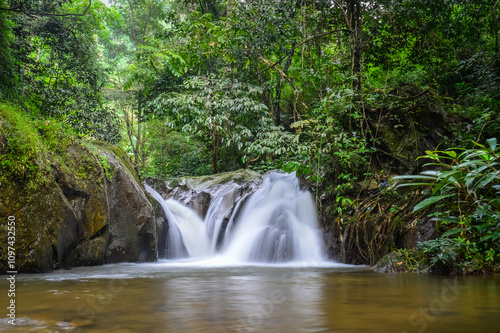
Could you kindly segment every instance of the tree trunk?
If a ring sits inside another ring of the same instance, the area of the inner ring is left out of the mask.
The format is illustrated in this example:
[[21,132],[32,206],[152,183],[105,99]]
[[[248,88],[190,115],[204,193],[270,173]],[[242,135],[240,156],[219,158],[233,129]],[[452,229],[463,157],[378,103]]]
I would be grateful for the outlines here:
[[133,111],[130,111],[128,107],[125,103],[125,102],[120,101],[121,107],[124,113],[127,133],[129,140],[134,156],[134,163],[137,165],[139,159],[139,155],[136,147],[134,144],[134,118]]
[[351,61],[351,72],[353,76],[352,86],[353,90],[357,91],[361,90],[362,84],[362,25],[361,4],[361,0],[348,0],[347,11],[347,24],[350,31],[349,37]]
[[494,20],[495,40],[495,51],[496,61],[498,64],[498,57],[500,54],[499,40],[498,13],[498,9],[500,1],[500,0],[497,0],[494,6]]
[[218,172],[218,147],[219,135],[216,124],[213,125],[212,144],[212,170],[213,174],[217,174]]
[[276,126],[280,126],[281,110],[280,105],[281,93],[281,89],[282,85],[281,78],[279,78],[279,81],[276,90],[275,100],[275,104],[274,108],[276,117]]
[[[234,0],[228,0],[227,3],[226,17],[229,18],[231,17],[233,13],[233,9],[235,4],[234,5]],[[229,23],[230,22],[226,23],[229,24]]]
[[[275,103],[276,121],[276,126],[280,126],[281,122],[281,110],[280,103],[282,86],[282,82],[283,78],[279,78],[279,82],[276,91]],[[295,50],[294,48],[296,44],[294,41],[292,44],[292,50],[286,62],[284,67],[283,72],[286,75],[291,64],[292,60]]]

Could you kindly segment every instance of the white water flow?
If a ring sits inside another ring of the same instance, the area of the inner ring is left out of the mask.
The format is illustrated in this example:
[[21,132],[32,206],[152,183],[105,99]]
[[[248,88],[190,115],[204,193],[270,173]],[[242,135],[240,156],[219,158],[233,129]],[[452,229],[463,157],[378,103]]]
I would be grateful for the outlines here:
[[147,191],[151,193],[156,200],[160,202],[163,208],[169,224],[169,228],[167,234],[167,258],[181,258],[188,257],[199,258],[209,256],[213,254],[211,250],[210,243],[206,235],[204,222],[194,211],[180,203],[172,199],[164,200],[159,193],[147,185],[145,185]]
[[[223,257],[229,262],[250,263],[318,262],[323,262],[325,258],[320,236],[313,199],[309,192],[300,190],[299,182],[295,175],[272,172],[263,181],[262,186],[244,202],[236,204],[235,199],[240,186],[233,183],[225,185],[214,193],[204,222],[199,218],[195,212],[173,199],[164,200],[158,193],[148,186],[145,188],[163,205],[169,224],[167,247],[167,258],[182,258],[187,256],[192,258]],[[237,205],[229,219],[228,215],[235,204]],[[223,225],[224,218],[228,221],[227,226]]]

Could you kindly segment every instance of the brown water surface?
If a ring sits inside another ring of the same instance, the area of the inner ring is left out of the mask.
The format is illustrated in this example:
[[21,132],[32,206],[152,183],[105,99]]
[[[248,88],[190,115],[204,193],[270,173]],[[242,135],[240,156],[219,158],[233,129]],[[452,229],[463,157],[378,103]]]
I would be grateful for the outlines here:
[[[500,277],[445,277],[399,274],[391,275],[377,274],[364,267],[325,265],[318,267],[284,266],[234,266],[230,267],[163,262],[151,264],[124,264],[75,269],[39,275],[18,275],[16,289],[16,326],[9,325],[7,319],[0,319],[0,332],[80,332],[84,333],[119,332],[323,332],[455,332],[500,332]],[[8,285],[4,275],[0,283],[2,311],[6,311]]]

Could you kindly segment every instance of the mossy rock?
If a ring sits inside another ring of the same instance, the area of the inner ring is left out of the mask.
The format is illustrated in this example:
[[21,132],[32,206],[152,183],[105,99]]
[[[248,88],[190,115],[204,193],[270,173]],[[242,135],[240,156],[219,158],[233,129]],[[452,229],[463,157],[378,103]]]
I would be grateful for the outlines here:
[[[133,165],[127,155],[118,147],[102,142],[80,142],[73,137],[64,137],[64,133],[52,132],[61,126],[46,123],[39,125],[33,123],[19,110],[0,105],[0,153],[10,164],[0,178],[0,221],[6,221],[10,215],[16,218],[16,267],[19,272],[45,272],[56,268],[124,261],[151,261],[157,258],[157,222],[154,209],[150,203]],[[0,253],[0,269],[7,272],[7,250]],[[7,244],[7,225],[2,223],[0,237],[1,244]],[[30,137],[33,145],[26,141],[24,137]]]
[[219,185],[226,184],[232,181],[239,185],[241,185],[256,178],[260,177],[260,174],[254,171],[247,169],[240,169],[240,170],[212,175],[196,177],[184,177],[175,179],[167,182],[168,186],[172,188],[176,187],[180,187],[184,189],[189,189],[195,191],[206,191]]
[[375,264],[372,268],[375,272],[382,273],[391,273],[404,272],[403,266],[403,262],[401,261],[401,257],[395,252],[393,252],[386,255],[379,260],[376,265]]
[[[55,184],[51,184],[39,190],[37,198],[26,198],[22,187],[14,184],[9,195],[3,196],[3,202],[8,204],[0,207],[0,216],[6,220],[9,215],[15,216],[16,226],[16,246],[17,256],[16,269],[21,272],[39,272],[48,271],[61,266],[65,258],[78,242],[83,230],[81,221],[77,220],[71,207],[59,187]],[[3,232],[0,239],[5,245],[7,232]]]
[[127,154],[119,147],[105,142],[99,141],[92,141],[92,144],[104,152],[108,154],[113,154],[115,158],[119,160],[121,165],[125,167],[129,174],[135,179],[138,184],[140,181],[137,171],[136,167]]

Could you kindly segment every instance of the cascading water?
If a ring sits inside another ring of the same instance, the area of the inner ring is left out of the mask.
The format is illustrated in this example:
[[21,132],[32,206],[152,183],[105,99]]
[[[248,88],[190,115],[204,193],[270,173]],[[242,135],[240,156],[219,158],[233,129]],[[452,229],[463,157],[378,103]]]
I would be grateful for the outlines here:
[[224,234],[223,225],[224,217],[230,213],[235,203],[236,196],[239,186],[234,183],[230,183],[225,186],[222,186],[219,190],[214,193],[213,198],[205,218],[205,226],[207,235],[211,241],[212,250],[218,250],[223,240]]
[[195,212],[178,202],[172,199],[164,200],[161,195],[149,186],[145,185],[147,191],[152,194],[155,199],[161,203],[169,223],[169,228],[167,234],[167,241],[166,243],[167,249],[165,257],[167,258],[202,257],[212,255],[211,251],[210,244],[206,236],[204,222]]
[[229,233],[224,254],[238,261],[267,262],[283,262],[294,261],[323,260],[322,249],[318,229],[315,209],[313,200],[309,192],[300,190],[298,180],[294,174],[284,174],[275,172],[268,175],[261,186],[248,200],[238,218],[234,219],[228,227]]
[[155,190],[148,186],[145,188],[163,205],[169,224],[166,258],[203,258],[221,256],[232,262],[247,262],[280,263],[294,261],[324,261],[323,249],[321,245],[313,199],[309,192],[300,190],[298,180],[295,175],[272,172],[266,176],[260,188],[256,191],[244,202],[233,210],[226,227],[223,222],[231,212],[239,189],[238,185],[233,183],[227,184],[214,193],[204,221],[192,210],[172,199],[164,200]]

